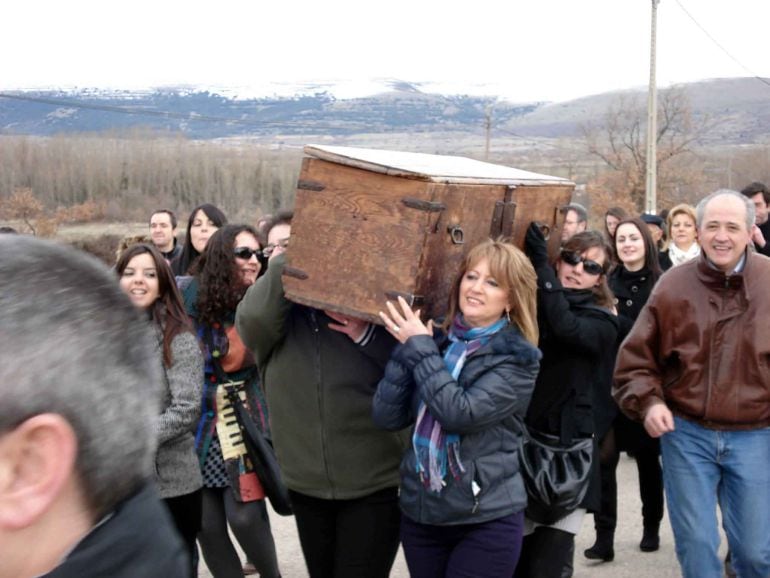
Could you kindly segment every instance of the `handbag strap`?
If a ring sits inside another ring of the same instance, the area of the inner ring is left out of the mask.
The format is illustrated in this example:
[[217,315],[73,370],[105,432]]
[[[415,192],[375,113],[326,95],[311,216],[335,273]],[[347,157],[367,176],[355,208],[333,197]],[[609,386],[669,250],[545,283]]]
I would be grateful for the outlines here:
[[211,365],[213,369],[218,384],[225,384],[232,381],[226,375],[222,367],[220,358],[218,355],[214,356],[214,342],[211,327],[205,327],[203,333],[204,342],[209,352]]

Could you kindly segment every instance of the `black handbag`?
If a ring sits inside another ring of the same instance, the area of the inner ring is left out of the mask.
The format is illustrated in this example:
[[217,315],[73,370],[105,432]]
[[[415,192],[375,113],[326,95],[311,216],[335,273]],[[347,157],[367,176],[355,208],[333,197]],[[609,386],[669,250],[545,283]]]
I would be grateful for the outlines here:
[[272,446],[256,425],[246,409],[236,387],[226,383],[222,385],[235,412],[236,419],[241,429],[242,436],[248,456],[253,464],[254,470],[273,508],[279,515],[286,516],[292,515],[293,511],[287,488],[283,480],[279,465]]
[[568,444],[562,443],[559,437],[534,430],[521,423],[522,435],[520,440],[519,463],[528,498],[526,516],[535,522],[550,525],[577,509],[585,496],[590,482],[594,450],[593,438],[580,438]]

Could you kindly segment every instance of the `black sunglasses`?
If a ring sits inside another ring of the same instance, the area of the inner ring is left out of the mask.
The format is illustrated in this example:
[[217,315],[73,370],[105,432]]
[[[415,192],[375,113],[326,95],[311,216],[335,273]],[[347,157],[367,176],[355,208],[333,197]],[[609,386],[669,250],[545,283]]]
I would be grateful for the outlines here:
[[583,270],[587,273],[593,275],[601,275],[604,271],[603,266],[597,262],[584,257],[578,252],[573,252],[562,250],[560,256],[562,261],[572,266],[575,266],[582,262],[583,264]]
[[234,253],[235,257],[245,260],[249,260],[252,256],[256,256],[259,261],[263,258],[263,251],[259,249],[252,249],[248,247],[238,247],[234,249]]

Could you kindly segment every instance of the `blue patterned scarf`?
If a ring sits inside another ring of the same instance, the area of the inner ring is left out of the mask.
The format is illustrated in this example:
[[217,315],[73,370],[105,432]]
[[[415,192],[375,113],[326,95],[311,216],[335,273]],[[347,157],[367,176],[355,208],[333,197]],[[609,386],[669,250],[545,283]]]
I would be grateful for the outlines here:
[[[448,468],[455,479],[459,479],[461,473],[465,472],[459,456],[460,435],[445,432],[438,421],[434,419],[424,402],[421,400],[412,440],[416,461],[416,470],[423,484],[433,492],[439,493],[446,484],[445,480]],[[458,314],[453,321],[448,337],[451,343],[444,353],[443,359],[447,369],[456,381],[459,376],[467,358],[490,340],[493,335],[499,331],[508,323],[504,317],[490,326],[478,328],[471,328],[465,324],[461,314]]]

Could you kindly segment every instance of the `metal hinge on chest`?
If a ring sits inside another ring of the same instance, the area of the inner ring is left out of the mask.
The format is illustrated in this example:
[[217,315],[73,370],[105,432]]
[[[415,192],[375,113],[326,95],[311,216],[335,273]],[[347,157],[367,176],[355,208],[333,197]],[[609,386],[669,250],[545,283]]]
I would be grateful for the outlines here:
[[517,203],[511,200],[516,186],[512,185],[507,187],[503,200],[496,202],[490,226],[490,237],[495,238],[499,236],[510,237],[513,231],[513,226],[517,205]]

